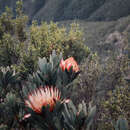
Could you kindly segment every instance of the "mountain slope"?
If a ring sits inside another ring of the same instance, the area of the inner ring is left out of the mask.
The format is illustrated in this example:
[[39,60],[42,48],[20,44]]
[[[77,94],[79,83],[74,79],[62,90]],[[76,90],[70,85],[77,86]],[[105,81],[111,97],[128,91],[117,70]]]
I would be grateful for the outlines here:
[[[36,19],[40,21],[41,20],[51,21],[50,20],[56,21],[67,20],[78,19],[82,19],[93,21],[107,21],[116,20],[120,18],[121,17],[128,16],[130,13],[130,0],[23,0],[24,9],[25,13],[29,16],[30,20]],[[1,0],[0,3],[0,12],[2,12],[3,11],[5,6],[8,5],[9,7],[14,8],[16,0]]]
[[[115,41],[109,42],[111,43],[106,43],[106,41],[111,34],[117,35],[116,34],[122,35],[123,32],[125,34],[127,39],[128,39],[128,48],[130,48],[130,20],[130,16],[126,17],[125,17],[118,19],[120,20],[110,21],[93,22],[89,22],[82,20],[75,20],[75,23],[78,23],[81,30],[83,30],[84,34],[84,36],[85,44],[95,52],[99,52],[97,53],[99,54],[103,53],[98,50],[104,49],[103,56],[105,52],[106,51],[104,47],[105,47],[110,44],[111,48],[114,47]],[[68,28],[69,28],[70,24],[74,22],[74,20],[70,20],[66,21],[63,21],[59,23],[60,26],[63,25]],[[118,36],[117,37],[118,39]]]

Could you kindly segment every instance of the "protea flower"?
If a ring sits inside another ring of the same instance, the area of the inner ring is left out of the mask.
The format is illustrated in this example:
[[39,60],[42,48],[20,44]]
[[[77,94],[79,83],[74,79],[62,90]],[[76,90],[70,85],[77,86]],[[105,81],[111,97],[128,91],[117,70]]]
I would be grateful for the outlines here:
[[61,101],[60,96],[61,94],[57,88],[51,87],[45,86],[47,87],[42,88],[44,87],[41,87],[35,90],[28,95],[28,99],[25,100],[25,105],[29,107],[34,111],[39,114],[42,112],[42,107],[45,106],[49,105],[50,107],[50,112],[52,112],[54,108],[57,101]]
[[73,68],[74,73],[75,72],[79,72],[79,67],[77,63],[74,59],[75,58],[71,57],[65,60],[64,62],[63,58],[60,63],[60,68],[61,66],[62,71],[66,71],[64,70],[67,69],[69,71],[72,66]]

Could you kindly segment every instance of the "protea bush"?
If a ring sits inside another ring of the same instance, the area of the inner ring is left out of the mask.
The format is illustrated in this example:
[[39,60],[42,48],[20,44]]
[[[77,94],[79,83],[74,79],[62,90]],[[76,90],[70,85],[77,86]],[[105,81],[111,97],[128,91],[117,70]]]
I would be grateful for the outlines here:
[[73,57],[68,58],[64,61],[61,54],[58,56],[54,50],[50,56],[49,62],[45,57],[43,58],[39,58],[38,64],[38,68],[37,72],[33,73],[33,75],[30,75],[28,79],[32,84],[36,84],[36,85],[38,88],[41,84],[43,87],[47,85],[50,86],[57,86],[61,91],[65,91],[64,90],[68,84],[72,82],[78,75],[80,72],[80,70],[78,64]]
[[33,127],[38,128],[36,129],[41,128],[47,130],[71,130],[71,129],[75,130],[79,130],[88,129],[91,127],[96,111],[96,106],[90,105],[88,110],[86,107],[86,105],[83,101],[78,108],[74,105],[71,99],[67,98],[66,97],[68,91],[67,85],[73,81],[78,75],[80,71],[79,65],[78,64],[73,57],[68,58],[65,60],[63,60],[62,55],[58,56],[56,54],[54,50],[51,56],[50,54],[50,59],[48,62],[46,58],[40,59],[39,59],[37,72],[30,76],[28,81],[29,83],[23,87],[23,98],[24,104],[26,108],[25,113],[22,119],[22,122],[26,123],[30,123]]
[[[92,106],[90,105],[89,109],[86,108],[86,104],[83,102],[80,104],[78,108],[74,105],[70,98],[66,98],[65,92],[66,94],[68,91],[67,85],[73,81],[79,73],[79,66],[77,62],[76,62],[72,56],[64,61],[62,57],[62,55],[58,56],[56,54],[54,50],[48,62],[46,59],[47,58],[39,59],[37,72],[28,78],[28,82],[23,86],[22,92],[23,93],[19,92],[20,97],[16,98],[16,93],[7,95],[8,102],[4,101],[0,106],[0,114],[2,118],[4,119],[0,120],[1,124],[0,127],[2,128],[25,129],[30,129],[37,128],[35,129],[54,130],[79,130],[88,129],[91,127],[96,111],[96,106]],[[7,116],[7,113],[11,114],[10,119],[5,121],[4,120],[5,115]],[[4,115],[5,112],[6,114]]]
[[83,103],[79,104],[78,109],[76,107],[70,99],[63,99],[61,98],[61,94],[57,88],[45,86],[46,87],[41,87],[37,88],[30,93],[28,93],[27,97],[25,100],[25,104],[27,107],[26,112],[27,110],[27,114],[24,115],[23,120],[24,121],[29,122],[38,129],[39,128],[41,128],[47,130],[64,130],[62,129],[69,130],[85,130],[83,129],[89,130],[91,127],[96,111],[96,106],[91,106],[91,103],[89,106],[88,112],[87,110],[85,102],[81,102]]

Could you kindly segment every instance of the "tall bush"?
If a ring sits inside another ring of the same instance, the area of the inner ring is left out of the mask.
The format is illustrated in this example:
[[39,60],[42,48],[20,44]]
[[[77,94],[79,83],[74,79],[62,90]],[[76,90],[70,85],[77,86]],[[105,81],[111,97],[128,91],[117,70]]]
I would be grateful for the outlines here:
[[45,23],[47,22],[42,22],[40,26],[38,26],[35,20],[30,28],[31,46],[30,46],[33,50],[35,54],[36,52],[41,57],[49,57],[50,53],[51,55],[52,50],[56,50],[56,51],[58,54],[62,52],[64,57],[67,58],[68,56],[72,56],[79,62],[81,62],[83,58],[85,58],[89,55],[90,51],[88,47],[83,44],[84,43],[83,38],[83,34],[78,25],[74,24],[72,24],[69,30],[65,30],[67,29],[64,27],[59,27],[57,23],[50,22],[50,24]]

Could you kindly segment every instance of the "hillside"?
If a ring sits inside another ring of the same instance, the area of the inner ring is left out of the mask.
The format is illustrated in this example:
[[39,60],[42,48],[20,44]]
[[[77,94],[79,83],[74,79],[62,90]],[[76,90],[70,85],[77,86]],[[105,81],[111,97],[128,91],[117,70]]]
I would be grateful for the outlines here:
[[[130,20],[130,15],[128,15],[130,11],[129,8],[130,4],[129,0],[124,0],[123,2],[120,0],[99,0],[87,0],[60,0],[62,1],[56,0],[47,0],[49,1],[43,0],[23,0],[24,7],[24,11],[29,15],[30,21],[33,19],[42,20],[40,19],[48,21],[51,20],[57,21],[67,27],[68,26],[72,23],[74,22],[78,23],[80,27],[83,31],[86,45],[90,47],[92,50],[97,51],[101,54],[100,49],[101,48],[105,45],[105,41],[110,34],[116,31],[121,32],[119,33],[126,32],[129,36],[130,32],[130,24],[129,26]],[[15,4],[17,0],[1,0],[0,2],[1,12],[4,10],[3,6],[7,5],[13,8],[14,9],[16,5]],[[77,21],[73,19],[78,18]],[[130,44],[130,39],[128,36],[128,38]],[[77,14],[77,17],[73,17],[76,16]]]
[[[98,22],[98,21],[93,22],[89,22],[82,20],[75,20],[75,23],[78,23],[81,30],[83,30],[84,34],[84,36],[85,44],[95,52],[97,52],[99,56],[103,58],[100,58],[103,60],[108,56],[110,51],[114,52],[113,53],[118,50],[119,50],[119,46],[117,45],[121,44],[121,46],[127,45],[127,42],[128,44],[128,46],[125,53],[127,53],[129,56],[130,58],[130,37],[129,39],[130,31],[130,16],[126,17],[124,17],[114,21],[104,21]],[[62,21],[59,23],[61,27],[61,25],[63,25],[68,28],[69,28],[70,24],[74,22],[73,20],[69,20],[67,21]],[[128,42],[127,41],[128,38]]]
[[[99,21],[110,21],[119,19],[121,17],[128,16],[130,13],[130,1],[128,0],[85,0],[23,0],[24,8],[25,13],[29,16],[30,20],[36,19],[40,21],[40,20],[44,20],[48,21],[52,20],[56,21],[67,20],[78,19],[82,20]],[[14,8],[17,0],[1,0],[0,3],[0,11],[1,13],[4,9],[4,7],[8,5],[9,7]]]
[[[100,42],[105,40],[109,35],[110,34],[116,31],[121,32],[119,33],[126,32],[127,32],[129,36],[130,30],[130,16],[127,17],[124,17],[114,21],[103,21],[99,22],[97,21],[91,22],[93,21],[89,22],[82,20],[74,20],[76,21],[71,20],[65,21],[61,21],[60,24],[62,24],[66,26],[67,27],[69,27],[70,24],[74,22],[79,24],[79,25],[81,29],[82,31],[83,29],[86,44],[91,48],[92,47]],[[130,39],[129,40],[130,42]]]

